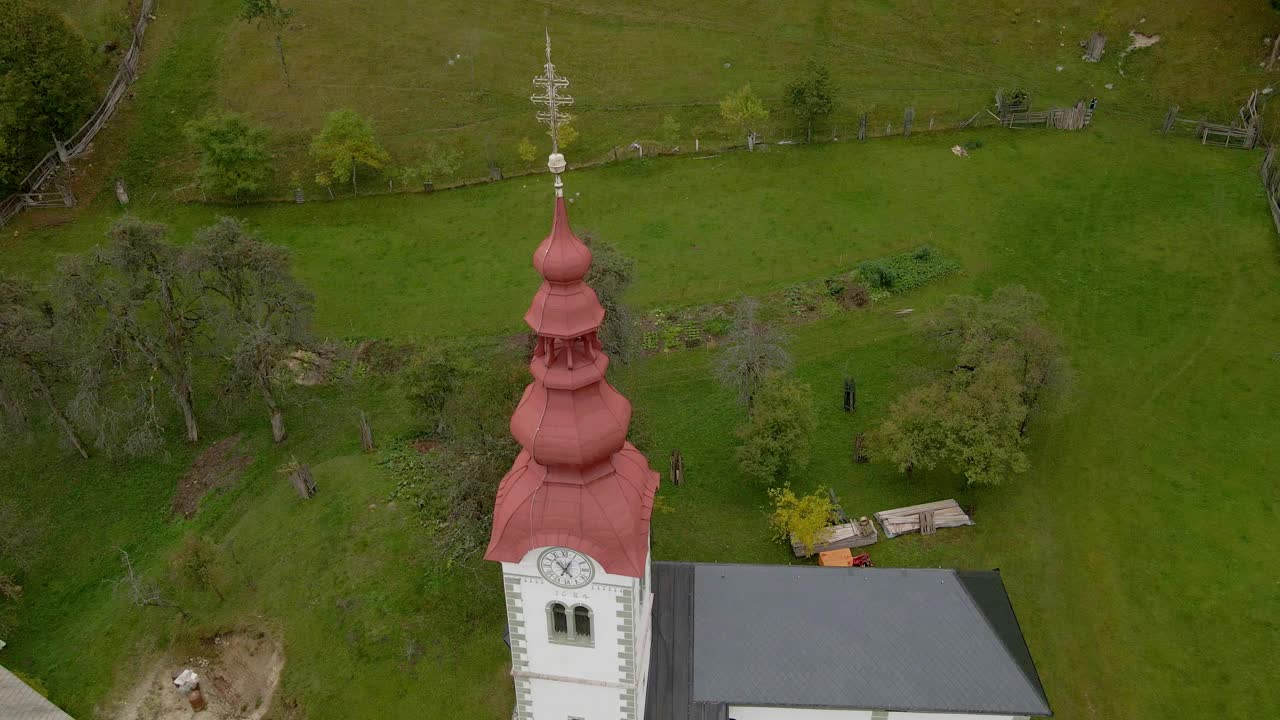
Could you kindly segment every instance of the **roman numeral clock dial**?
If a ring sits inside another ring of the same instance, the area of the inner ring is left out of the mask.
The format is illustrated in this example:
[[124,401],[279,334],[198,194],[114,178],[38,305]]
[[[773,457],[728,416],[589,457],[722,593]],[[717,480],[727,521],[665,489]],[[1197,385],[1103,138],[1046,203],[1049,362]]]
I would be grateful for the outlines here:
[[591,582],[594,574],[594,568],[590,560],[584,555],[568,548],[550,548],[539,556],[538,566],[541,574],[549,582],[559,587],[570,588],[580,588]]

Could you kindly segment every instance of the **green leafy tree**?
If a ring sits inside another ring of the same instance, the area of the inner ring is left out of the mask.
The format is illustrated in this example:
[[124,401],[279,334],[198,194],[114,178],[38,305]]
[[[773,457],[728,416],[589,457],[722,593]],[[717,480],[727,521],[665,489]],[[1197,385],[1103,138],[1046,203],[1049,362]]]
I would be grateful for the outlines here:
[[579,137],[579,133],[576,127],[571,124],[565,123],[560,126],[558,136],[558,147],[562,150],[571,146]]
[[623,294],[634,283],[636,262],[611,244],[599,239],[593,232],[582,232],[582,238],[593,253],[592,265],[584,281],[595,291],[606,312],[604,320],[599,332],[599,338],[605,351],[616,361],[625,363],[633,359],[637,351],[638,341],[634,317],[630,307],[623,302]]
[[313,138],[310,147],[310,155],[323,166],[317,177],[317,183],[327,187],[338,181],[349,179],[354,192],[358,193],[357,174],[360,165],[376,170],[382,168],[389,162],[389,154],[377,140],[371,122],[351,109],[340,109],[330,113],[326,118],[321,132]]
[[809,386],[774,372],[769,375],[759,387],[753,412],[737,432],[741,442],[735,453],[741,472],[768,485],[788,478],[792,471],[808,465],[812,435],[816,427],[816,414]]
[[199,183],[209,194],[240,200],[264,192],[270,173],[270,158],[267,148],[267,131],[252,124],[248,116],[240,113],[211,113],[200,119],[189,122],[185,127],[186,138],[197,147],[202,161],[196,175]]
[[460,380],[461,370],[456,361],[449,352],[442,350],[432,350],[416,359],[409,367],[403,377],[404,394],[415,411],[436,434],[442,433],[444,429],[443,411],[445,404],[451,396]]
[[749,84],[720,100],[720,115],[725,124],[741,133],[745,134],[749,150],[753,150],[757,135],[756,130],[769,118],[769,113],[760,99],[753,92]]
[[471,355],[435,353],[421,366],[429,381],[412,387],[413,395],[424,401],[429,416],[435,415],[437,448],[424,455],[412,450],[391,453],[386,462],[402,491],[425,515],[432,543],[447,564],[464,561],[484,549],[491,528],[495,491],[519,449],[510,434],[509,419],[528,380],[526,355],[505,350],[496,352],[482,351]]
[[945,463],[963,473],[969,485],[997,485],[1030,468],[1025,450],[1030,419],[1045,408],[1058,405],[1069,389],[1072,377],[1070,366],[1057,339],[1039,323],[1044,301],[1022,287],[998,289],[991,298],[953,297],[926,324],[928,335],[955,356],[954,365],[938,377],[901,397],[891,407],[888,419],[871,435],[870,450],[874,457],[892,462],[910,476],[915,469],[927,469]]
[[786,103],[795,117],[803,123],[806,129],[806,142],[812,142],[815,123],[823,121],[833,113],[835,106],[834,93],[828,68],[810,59],[796,78],[787,84],[784,94]]
[[660,129],[660,136],[668,145],[674,145],[679,141],[681,130],[681,125],[673,116],[667,115],[663,119]]
[[528,163],[533,162],[536,158],[538,153],[536,148],[528,137],[522,138],[516,149],[518,155],[524,162]]
[[822,532],[837,519],[833,502],[825,487],[819,486],[812,494],[797,496],[788,482],[780,487],[770,488],[768,494],[773,503],[773,509],[769,521],[775,539],[790,545],[793,537],[803,545],[808,554],[812,554]]
[[199,278],[211,301],[206,312],[207,321],[228,364],[231,387],[259,393],[268,409],[274,442],[282,442],[286,435],[282,405],[280,401],[282,371],[293,353],[310,341],[309,322],[313,301],[312,295],[293,277],[288,249],[261,241],[250,234],[240,221],[222,217],[217,223],[198,231],[187,262]]
[[0,187],[13,187],[22,179],[34,161],[51,147],[53,136],[68,137],[85,119],[94,106],[94,78],[91,49],[85,39],[72,29],[50,3],[44,0],[0,0]]
[[720,382],[735,391],[739,401],[747,406],[750,411],[753,407],[755,394],[770,374],[790,369],[792,362],[786,347],[790,339],[780,332],[775,325],[761,317],[759,301],[748,297],[737,302],[731,327],[715,362],[715,373]]
[[295,11],[286,8],[277,0],[242,0],[240,18],[246,22],[255,22],[260,27],[269,27],[274,33],[274,41],[286,83],[286,87],[291,87],[291,79],[286,61],[283,40],[283,33],[288,28]]
[[970,372],[988,365],[1005,365],[1019,384],[1019,397],[1027,412],[1018,432],[1025,434],[1032,419],[1049,407],[1060,406],[1060,401],[1068,396],[1074,384],[1074,373],[1060,340],[1043,325],[1042,318],[1046,308],[1042,297],[1021,286],[1008,286],[997,289],[989,299],[966,296],[952,296],[941,310],[926,320],[926,332],[935,342],[955,355],[955,372]]
[[460,152],[453,148],[433,144],[428,147],[424,155],[424,159],[420,166],[422,175],[426,182],[434,183],[438,179],[448,179],[453,177],[461,167],[462,157]]

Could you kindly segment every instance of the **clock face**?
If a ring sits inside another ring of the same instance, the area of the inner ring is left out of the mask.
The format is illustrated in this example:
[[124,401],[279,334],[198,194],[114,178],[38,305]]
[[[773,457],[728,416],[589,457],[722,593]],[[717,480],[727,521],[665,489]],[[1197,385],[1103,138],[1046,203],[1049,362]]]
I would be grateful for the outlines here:
[[538,566],[543,577],[553,584],[560,587],[571,588],[583,587],[592,581],[594,568],[589,558],[582,554],[567,548],[550,548],[539,555]]

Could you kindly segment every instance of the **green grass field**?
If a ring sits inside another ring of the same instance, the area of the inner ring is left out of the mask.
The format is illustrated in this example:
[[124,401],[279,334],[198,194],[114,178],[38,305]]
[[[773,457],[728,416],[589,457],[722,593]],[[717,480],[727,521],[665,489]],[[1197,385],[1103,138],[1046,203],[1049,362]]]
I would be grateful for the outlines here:
[[[1124,31],[1137,24],[1165,39],[1126,61],[1126,74],[1086,133],[988,130],[616,164],[566,175],[575,227],[594,229],[637,260],[639,278],[627,299],[646,310],[764,293],[928,242],[960,260],[963,271],[932,286],[792,330],[798,375],[814,387],[821,407],[813,460],[800,486],[832,485],[855,515],[949,496],[976,507],[977,527],[883,541],[871,550],[878,566],[1001,567],[1058,718],[1280,717],[1280,697],[1267,661],[1280,637],[1275,618],[1280,596],[1270,549],[1280,542],[1275,476],[1280,428],[1280,249],[1256,172],[1261,154],[1212,149],[1152,132],[1166,103],[1230,114],[1239,95],[1264,82],[1261,38],[1280,22],[1261,2],[1236,7],[1032,2],[938,9],[929,3],[654,5],[624,11],[609,3],[512,4],[478,13],[462,2],[434,6],[301,2],[289,43],[297,88],[282,92],[268,35],[233,22],[237,2],[160,6],[137,93],[96,144],[85,182],[129,177],[139,215],[171,224],[179,240],[223,213],[244,218],[264,239],[292,247],[299,276],[318,294],[316,329],[330,338],[453,339],[514,334],[537,282],[529,258],[550,224],[550,190],[545,174],[446,192],[237,207],[177,203],[191,158],[175,137],[186,119],[220,105],[246,110],[274,126],[282,163],[336,101],[367,111],[398,154],[442,136],[470,148],[469,168],[480,171],[485,133],[507,166],[514,138],[537,135],[524,97],[539,60],[541,26],[574,38],[561,64],[582,104],[582,159],[656,128],[664,113],[710,124],[707,102],[747,79],[774,95],[795,56],[820,51],[862,108],[899,110],[914,101],[918,117],[983,104],[994,87],[1024,84],[1039,96],[1067,102],[1113,80]],[[280,695],[312,720],[410,717],[507,718],[512,703],[497,569],[436,566],[415,512],[390,498],[395,480],[357,445],[355,408],[367,409],[383,445],[418,429],[394,378],[373,374],[352,384],[293,389],[288,399],[289,440],[273,447],[265,415],[253,404],[217,403],[210,381],[198,393],[205,439],[241,433],[253,463],[237,485],[209,498],[189,522],[168,515],[175,483],[201,449],[173,445],[158,459],[77,461],[45,428],[1,446],[0,503],[10,502],[36,534],[26,558],[0,558],[0,570],[16,567],[27,594],[0,662],[45,681],[54,700],[82,719],[107,710],[155,653],[229,627],[267,627],[284,641],[287,661]],[[953,293],[982,293],[1016,282],[1044,295],[1079,377],[1065,412],[1033,427],[1032,471],[1003,487],[973,491],[945,471],[906,481],[889,467],[851,463],[851,437],[875,425],[919,369],[936,360],[915,332],[921,317]],[[613,372],[652,438],[647,451],[659,470],[673,447],[685,454],[687,485],[662,488],[652,547],[658,559],[789,562],[788,550],[768,538],[765,491],[741,479],[731,457],[741,411],[710,377],[711,350],[653,356]],[[131,606],[110,584],[120,573],[115,547],[127,548],[147,573],[160,577],[185,532],[206,533],[223,548],[225,601],[184,593],[192,618]],[[73,213],[29,213],[0,233],[0,269],[47,280],[61,254],[89,249],[121,212],[104,192]],[[302,505],[275,469],[293,455],[313,464],[321,494]],[[1106,62],[1085,66],[1073,44],[1097,26],[1111,38]],[[840,380],[847,371],[858,376],[859,411],[839,411]],[[116,3],[66,4],[87,27]],[[984,145],[963,161],[947,148],[978,138]],[[476,58],[476,94],[467,62],[447,65],[447,52]]]
[[[569,175],[576,223],[597,228],[640,261],[633,301],[646,307],[749,294],[926,240],[961,259],[965,272],[934,287],[795,330],[798,371],[824,399],[815,457],[805,483],[834,485],[851,511],[861,513],[951,495],[978,506],[978,527],[881,543],[872,552],[880,565],[1001,567],[1060,718],[1192,715],[1241,716],[1280,705],[1261,658],[1276,638],[1270,611],[1279,599],[1264,549],[1277,539],[1272,472],[1280,413],[1265,399],[1280,391],[1276,242],[1253,172],[1257,154],[1216,151],[1106,122],[1086,134],[982,132],[985,145],[966,161],[951,156],[948,137],[725,156],[714,162],[667,158]],[[265,420],[253,409],[206,408],[211,439],[244,429],[258,459],[240,486],[212,500],[194,521],[176,524],[165,516],[174,480],[193,453],[181,448],[163,462],[71,461],[61,449],[31,446],[18,455],[14,478],[41,478],[8,489],[29,507],[43,508],[47,549],[29,575],[29,603],[9,661],[47,680],[56,698],[81,714],[127,681],[127,659],[191,632],[257,620],[282,629],[289,657],[284,688],[315,718],[346,717],[342,702],[359,702],[393,718],[421,705],[462,717],[497,718],[507,711],[496,574],[433,570],[407,516],[384,503],[390,480],[357,452],[352,407],[374,408],[381,438],[412,427],[393,384],[374,378],[355,388],[296,391],[293,433],[283,448],[270,448]],[[515,180],[475,190],[241,211],[265,238],[294,246],[303,277],[320,292],[319,326],[334,335],[409,338],[513,331],[535,281],[527,256],[545,229],[550,208],[546,183]],[[948,293],[982,291],[1017,282],[1045,295],[1081,377],[1068,413],[1036,428],[1032,472],[1002,489],[964,492],[955,477],[936,472],[909,484],[886,467],[851,464],[849,438],[874,424],[927,357],[911,325]],[[683,489],[665,488],[653,545],[659,558],[785,562],[788,554],[767,539],[764,492],[741,481],[731,460],[732,430],[741,412],[710,379],[706,350],[648,358],[617,376],[652,430],[655,466],[679,443],[691,478]],[[158,613],[142,617],[102,584],[117,573],[111,546],[133,547],[158,571],[186,525],[238,547],[233,598],[182,629]],[[24,231],[4,244],[6,268],[46,272],[57,252],[86,247],[109,219],[104,213],[56,230]],[[300,508],[274,470],[290,453],[312,459],[324,492]],[[848,366],[859,378],[861,405],[853,417],[838,412],[838,381]],[[189,207],[155,213],[186,231],[219,210]],[[412,668],[399,659],[410,640],[432,649]],[[690,197],[697,187],[721,189],[702,203]],[[905,320],[889,310],[917,307]]]
[[[305,148],[329,111],[346,106],[370,116],[397,164],[413,162],[434,142],[463,152],[462,178],[484,177],[490,158],[509,173],[530,168],[514,151],[521,137],[542,138],[530,118],[530,79],[541,69],[544,26],[554,35],[558,68],[571,79],[581,137],[569,155],[581,163],[638,140],[658,143],[663,119],[670,114],[683,128],[675,144],[692,148],[695,131],[709,147],[744,141],[720,126],[715,103],[728,92],[750,82],[773,112],[763,135],[770,140],[799,136],[798,126],[781,105],[783,86],[808,57],[829,65],[841,99],[836,114],[817,134],[854,135],[859,114],[868,111],[873,135],[901,126],[905,106],[916,108],[916,129],[953,125],[992,104],[996,88],[1026,88],[1036,109],[1098,96],[1105,112],[1157,127],[1168,106],[1177,102],[1189,118],[1204,113],[1227,122],[1250,92],[1271,82],[1259,65],[1268,55],[1264,37],[1280,30],[1280,18],[1262,2],[1148,4],[1137,0],[992,2],[979,5],[914,1],[767,3],[754,0],[693,4],[668,0],[639,4],[601,0],[537,3],[504,0],[478,5],[457,0],[429,3],[396,0],[368,3],[299,0],[283,3],[297,12],[284,40],[293,86],[286,89],[270,31],[237,20],[238,0],[164,4],[148,34],[141,104],[99,144],[110,153],[128,152],[108,163],[137,190],[135,199],[149,204],[201,199],[191,182],[192,150],[181,138],[181,124],[212,109],[246,111],[270,129],[277,170],[273,193],[283,197],[295,171],[309,193],[321,193]],[[62,3],[72,20],[96,40],[104,19],[125,5],[119,0]],[[1099,64],[1082,63],[1078,43],[1097,29],[1108,35],[1107,54]],[[1133,28],[1162,36],[1159,43],[1119,61]],[[93,173],[85,193],[106,192],[116,175]],[[140,125],[146,132],[123,138]]]

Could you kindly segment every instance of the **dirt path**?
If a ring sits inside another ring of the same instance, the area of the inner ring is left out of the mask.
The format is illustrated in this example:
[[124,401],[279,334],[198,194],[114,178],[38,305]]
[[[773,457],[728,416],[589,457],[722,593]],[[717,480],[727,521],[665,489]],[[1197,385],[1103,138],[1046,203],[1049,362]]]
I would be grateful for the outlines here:
[[[100,717],[114,720],[261,720],[269,708],[279,682],[285,659],[281,646],[263,632],[236,632],[218,635],[204,643],[198,652],[185,657],[165,656],[150,665],[123,703]],[[174,672],[189,667],[201,676],[200,686],[208,703],[207,709],[197,714],[192,711],[186,699],[175,690],[171,682]]]

